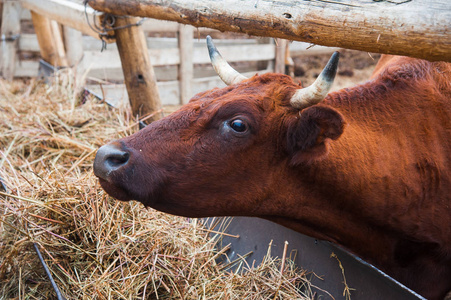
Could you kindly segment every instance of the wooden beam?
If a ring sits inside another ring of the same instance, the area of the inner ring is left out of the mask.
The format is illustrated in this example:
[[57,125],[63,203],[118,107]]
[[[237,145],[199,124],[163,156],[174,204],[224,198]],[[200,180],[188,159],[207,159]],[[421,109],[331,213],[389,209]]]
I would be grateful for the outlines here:
[[4,0],[3,0],[1,1],[0,2],[0,24],[2,23],[3,11],[3,4]]
[[[104,14],[97,14],[91,7],[86,7],[82,4],[67,0],[21,0],[22,5],[23,7],[57,22],[63,25],[68,26],[82,32],[83,33],[99,39],[99,33],[93,29],[94,25],[100,25]],[[114,39],[110,38],[106,40],[109,43],[114,42]],[[111,31],[111,38],[113,34]]]
[[32,11],[31,13],[33,24],[37,37],[40,48],[41,57],[50,64],[54,66],[67,66],[67,61],[65,55],[64,46],[59,28],[57,23],[50,20],[43,16]]
[[19,1],[13,1],[4,1],[3,6],[2,18],[1,27],[1,37],[2,41],[1,46],[1,54],[0,58],[1,70],[2,76],[7,80],[12,80],[14,76],[16,60],[17,56],[18,42],[20,35],[20,22],[21,6]]
[[55,21],[54,20],[50,20],[51,32],[54,38],[53,39],[55,43],[57,54],[57,58],[58,60],[56,65],[59,66],[64,67],[68,66],[68,63],[66,55],[65,47],[63,39],[62,27]]
[[162,117],[161,113],[157,113],[161,108],[160,98],[153,68],[149,56],[145,36],[140,26],[133,26],[139,22],[139,18],[133,17],[118,17],[115,22],[116,26],[121,29],[115,30],[116,42],[120,56],[125,81],[133,114],[135,116],[141,117],[150,114],[156,113],[152,118],[148,119],[149,122],[157,120]]
[[[118,106],[129,99],[128,98],[126,88],[123,84],[105,84],[101,86],[98,84],[91,84],[87,86],[87,88],[100,96],[105,97],[105,100],[110,104],[114,106]],[[173,105],[177,106],[180,105],[180,86],[178,81],[164,81],[158,82],[158,86],[160,93],[163,105]],[[197,78],[193,79],[192,84],[193,95],[197,93],[217,87],[225,87],[226,85],[216,74],[215,76],[209,77]],[[247,73],[242,73],[244,76],[251,77],[256,74],[254,72],[245,72]],[[265,73],[267,71],[260,71],[259,74]]]
[[[274,45],[268,44],[261,44],[259,45],[244,45],[224,46],[218,47],[221,54],[228,62],[248,61],[269,60],[274,59]],[[98,49],[93,51],[84,51],[84,59],[86,63],[86,67],[95,69],[100,68],[117,68],[121,67],[119,57],[117,52],[108,50],[101,52]],[[179,49],[175,48],[165,48],[163,49],[150,49],[149,54],[152,59],[152,65],[156,66],[173,65],[180,64],[180,56]],[[192,60],[194,64],[209,64],[210,62],[207,47],[194,47]],[[316,54],[313,50],[312,54]]]
[[83,56],[83,42],[82,33],[79,31],[67,26],[63,26],[64,39],[64,43],[66,51],[67,60],[70,67],[77,66],[80,62]]
[[84,55],[83,44],[83,40],[82,33],[79,31],[67,26],[63,26],[63,30],[64,44],[66,50],[66,54],[68,65],[72,68],[75,80],[74,88],[77,95],[82,92],[85,81],[86,74],[85,73],[84,65],[82,60]]
[[180,25],[178,33],[178,37],[180,56],[179,74],[180,90],[180,96],[181,104],[185,104],[193,97],[191,88],[193,76],[193,27],[188,25]]
[[[299,42],[293,42],[290,46],[290,56],[307,55],[315,55],[325,53],[330,53],[340,49],[320,46],[311,47],[311,44]],[[152,56],[157,54],[160,50],[165,49],[164,51],[177,47],[177,40],[174,38],[167,38],[147,37],[147,44],[150,49],[152,59],[152,62],[155,67],[157,61]],[[215,40],[215,44],[223,53],[222,48],[227,47],[241,45],[257,47],[258,48],[254,52],[267,51],[262,49],[258,49],[259,45],[269,44],[269,38],[260,38],[256,39],[242,39],[220,40]],[[19,40],[19,49],[23,51],[30,51],[39,52],[39,46],[37,42],[36,35],[30,34],[22,33]],[[95,51],[99,53],[103,43],[99,40],[90,36],[83,36],[83,49],[86,51]],[[206,48],[206,43],[204,39],[198,39],[196,38],[193,40],[195,48]],[[117,50],[116,44],[109,44],[106,50],[101,53]],[[249,56],[249,60],[256,60],[253,53],[245,56]],[[268,48],[268,54],[274,52]],[[172,53],[168,54],[166,55],[172,55]]]
[[146,17],[174,21],[199,27],[207,27],[225,31],[240,32],[258,36],[268,36],[307,42],[322,45],[382,53],[412,56],[433,61],[442,60],[451,62],[451,0],[397,0],[387,1],[359,0],[312,1],[296,0],[285,1],[257,0],[248,1],[236,0],[219,1],[213,0],[163,0],[88,0],[89,5],[97,10],[109,13]]
[[285,66],[286,52],[288,45],[288,41],[284,39],[277,38],[275,41],[275,48],[276,46],[275,53],[275,63],[274,72],[277,73],[285,74]]

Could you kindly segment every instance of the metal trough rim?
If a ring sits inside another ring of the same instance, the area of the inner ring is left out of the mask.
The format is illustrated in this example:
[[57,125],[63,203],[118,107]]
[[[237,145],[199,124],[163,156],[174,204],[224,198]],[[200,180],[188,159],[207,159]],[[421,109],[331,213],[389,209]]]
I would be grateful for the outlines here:
[[[259,218],[243,217],[220,217],[203,219],[207,227],[213,230],[228,233],[223,235],[219,243],[226,245],[230,244],[230,250],[228,250],[228,258],[232,261],[249,252],[254,252],[246,257],[247,265],[252,266],[255,259],[256,265],[260,264],[262,256],[267,253],[269,241],[274,241],[271,251],[272,256],[282,257],[280,250],[285,240],[289,240],[291,249],[297,249],[299,254],[296,261],[298,266],[321,275],[325,275],[325,279],[320,288],[332,293],[336,299],[343,299],[343,288],[341,271],[336,261],[330,259],[330,253],[334,252],[339,256],[344,266],[347,281],[352,288],[357,288],[352,293],[352,300],[366,299],[364,300],[389,299],[426,300],[425,298],[388,275],[376,267],[343,248],[327,241],[316,240],[274,223]],[[228,222],[225,228],[217,224],[221,222]],[[321,299],[331,299],[325,294]],[[303,257],[302,256],[312,255],[316,257]],[[312,267],[314,261],[318,263]],[[324,272],[324,270],[331,271],[330,273]],[[229,270],[234,270],[233,265]],[[238,238],[232,236],[239,236]]]

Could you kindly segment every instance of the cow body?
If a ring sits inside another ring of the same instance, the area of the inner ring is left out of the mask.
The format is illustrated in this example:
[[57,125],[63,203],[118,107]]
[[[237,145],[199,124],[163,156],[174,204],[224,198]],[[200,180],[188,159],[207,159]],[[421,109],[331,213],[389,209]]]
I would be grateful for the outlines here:
[[451,121],[451,65],[439,62],[434,63],[403,57],[394,57],[383,60],[370,81],[352,88],[330,93],[321,103],[299,110],[290,106],[290,99],[300,86],[287,76],[278,74],[258,75],[234,85],[198,94],[178,111],[132,135],[102,147],[97,156],[94,168],[103,188],[114,197],[123,200],[137,200],[148,206],[168,213],[190,217],[225,216],[253,216],[267,219],[313,237],[330,241],[343,246],[429,299],[441,299],[451,288]]

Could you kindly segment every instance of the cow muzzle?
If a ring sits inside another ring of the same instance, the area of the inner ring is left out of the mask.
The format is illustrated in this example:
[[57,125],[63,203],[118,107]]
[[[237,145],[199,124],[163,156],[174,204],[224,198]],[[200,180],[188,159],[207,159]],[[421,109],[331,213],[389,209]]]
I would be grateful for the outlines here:
[[129,163],[130,153],[121,149],[121,146],[116,144],[108,144],[101,147],[97,152],[94,162],[94,174],[98,177],[106,181],[109,181],[111,174],[123,168]]

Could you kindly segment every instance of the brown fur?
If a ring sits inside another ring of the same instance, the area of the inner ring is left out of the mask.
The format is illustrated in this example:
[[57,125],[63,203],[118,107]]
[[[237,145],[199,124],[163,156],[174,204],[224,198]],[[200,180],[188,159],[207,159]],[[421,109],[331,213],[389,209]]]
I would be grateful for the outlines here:
[[[299,86],[286,75],[268,74],[253,77],[240,84],[199,94],[177,112],[149,126],[137,133],[112,144],[131,153],[128,163],[100,181],[107,192],[122,200],[136,199],[146,205],[169,213],[192,217],[221,216],[256,216],[271,220],[303,233],[342,245],[429,299],[441,299],[451,288],[451,160],[451,100],[451,65],[444,63],[435,63],[403,57],[383,58],[371,80],[364,84],[332,93],[320,104],[298,111],[290,106],[289,100]],[[250,127],[246,133],[236,133],[224,122],[239,117]]]

